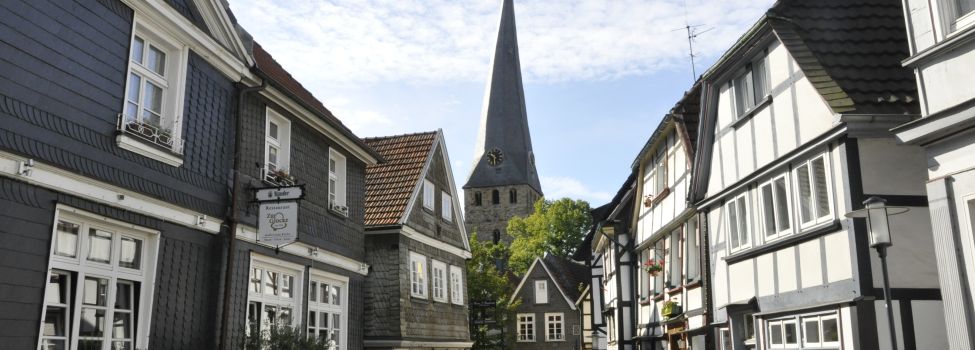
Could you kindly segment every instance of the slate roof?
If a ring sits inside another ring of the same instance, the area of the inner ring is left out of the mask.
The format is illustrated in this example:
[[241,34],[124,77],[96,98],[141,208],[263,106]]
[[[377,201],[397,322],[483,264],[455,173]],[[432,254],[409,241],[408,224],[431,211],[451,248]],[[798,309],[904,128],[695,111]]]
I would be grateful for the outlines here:
[[689,158],[693,158],[697,140],[697,131],[700,119],[701,82],[700,78],[684,95],[661,120],[656,128],[637,155],[631,166],[634,171],[640,166],[641,161],[645,156],[653,147],[664,130],[668,127],[671,122],[678,123],[681,128],[679,137],[683,138],[685,150],[689,153]]
[[310,92],[277,62],[260,44],[255,41],[252,47],[255,63],[255,67],[258,72],[273,83],[277,87],[281,89],[337,130],[343,135],[378,159],[382,159],[374,151],[367,146],[349,129],[336,117]]
[[574,302],[578,300],[581,295],[580,285],[586,285],[590,283],[591,277],[591,272],[590,268],[583,264],[555,256],[551,254],[546,254],[543,258],[543,262],[551,271],[553,280],[558,283],[567,296]]
[[430,155],[437,136],[437,131],[363,139],[364,143],[377,152],[385,159],[384,163],[366,166],[366,173],[365,226],[372,226],[393,225],[398,223],[406,211],[408,202],[422,175],[423,169]]

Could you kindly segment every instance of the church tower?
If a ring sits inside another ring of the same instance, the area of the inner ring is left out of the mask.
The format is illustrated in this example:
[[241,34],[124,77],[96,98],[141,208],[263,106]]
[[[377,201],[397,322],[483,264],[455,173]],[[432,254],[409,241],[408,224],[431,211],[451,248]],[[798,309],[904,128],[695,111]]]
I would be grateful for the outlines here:
[[503,0],[497,41],[486,89],[480,127],[476,144],[472,170],[463,189],[465,193],[465,219],[468,232],[476,232],[479,240],[490,240],[510,243],[512,239],[506,232],[507,221],[514,216],[526,216],[532,214],[534,202],[543,196],[536,169],[527,119],[516,32],[513,0]]

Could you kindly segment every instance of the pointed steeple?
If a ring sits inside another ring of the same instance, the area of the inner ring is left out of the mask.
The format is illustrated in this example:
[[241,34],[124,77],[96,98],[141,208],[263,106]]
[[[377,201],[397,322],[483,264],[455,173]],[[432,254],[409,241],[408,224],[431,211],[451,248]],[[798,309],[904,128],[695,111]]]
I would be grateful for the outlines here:
[[513,0],[503,0],[497,41],[485,94],[480,127],[475,147],[474,163],[469,177],[463,188],[474,188],[513,185],[528,185],[540,194],[542,193],[535,166],[525,104],[525,97],[522,82],[513,4]]

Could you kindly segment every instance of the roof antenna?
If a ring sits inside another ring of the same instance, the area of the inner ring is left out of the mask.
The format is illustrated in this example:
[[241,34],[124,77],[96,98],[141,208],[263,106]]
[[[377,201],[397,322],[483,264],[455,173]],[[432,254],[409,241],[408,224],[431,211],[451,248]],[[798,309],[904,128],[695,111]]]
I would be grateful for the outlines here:
[[697,36],[713,29],[714,28],[708,28],[702,31],[697,31],[697,28],[705,26],[703,25],[689,25],[687,19],[687,11],[686,0],[684,0],[683,5],[685,24],[684,28],[678,28],[671,31],[685,30],[687,34],[687,38],[689,47],[689,54],[692,70],[692,81],[696,81],[697,77],[695,59],[696,55],[693,48],[694,40]]

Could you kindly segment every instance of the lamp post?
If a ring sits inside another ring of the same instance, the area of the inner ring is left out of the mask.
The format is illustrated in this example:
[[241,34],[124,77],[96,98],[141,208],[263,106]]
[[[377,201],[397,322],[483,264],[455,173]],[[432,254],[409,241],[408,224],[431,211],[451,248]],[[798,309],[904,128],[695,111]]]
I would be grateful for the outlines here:
[[846,214],[846,218],[862,218],[866,219],[871,247],[875,248],[881,261],[884,289],[884,297],[891,341],[891,348],[897,350],[897,345],[893,312],[891,302],[888,269],[886,260],[887,254],[887,248],[892,246],[889,221],[887,217],[899,214],[909,211],[906,207],[894,207],[886,206],[886,200],[873,196],[863,202],[865,208],[853,211]]

